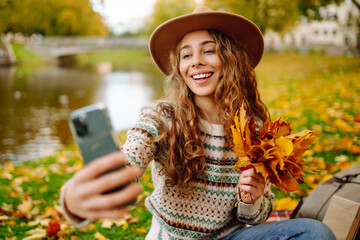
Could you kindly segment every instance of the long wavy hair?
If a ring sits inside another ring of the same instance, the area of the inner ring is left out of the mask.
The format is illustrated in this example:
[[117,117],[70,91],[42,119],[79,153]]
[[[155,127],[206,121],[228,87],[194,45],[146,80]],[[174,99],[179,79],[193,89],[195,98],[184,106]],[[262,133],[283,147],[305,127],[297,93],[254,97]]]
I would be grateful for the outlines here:
[[[184,189],[192,185],[190,183],[204,174],[205,161],[203,145],[200,138],[201,134],[199,127],[199,119],[205,117],[199,108],[195,105],[193,93],[188,87],[180,73],[179,67],[180,59],[180,49],[179,45],[170,52],[170,59],[171,73],[167,77],[165,83],[165,92],[166,100],[159,103],[158,116],[157,115],[161,134],[152,141],[160,144],[166,148],[167,155],[163,169],[167,177],[166,183],[170,186],[178,186]],[[236,112],[240,107],[243,102],[249,114],[264,121],[270,117],[269,111],[265,105],[261,100],[257,87],[257,81],[254,70],[251,66],[249,59],[242,46],[235,41],[232,37],[222,32],[215,30],[207,30],[216,43],[216,51],[219,56],[222,63],[222,73],[215,91],[215,99],[219,120],[224,127],[227,141],[227,143],[232,145],[232,138],[231,127]],[[161,120],[164,116],[172,121],[170,127]]]

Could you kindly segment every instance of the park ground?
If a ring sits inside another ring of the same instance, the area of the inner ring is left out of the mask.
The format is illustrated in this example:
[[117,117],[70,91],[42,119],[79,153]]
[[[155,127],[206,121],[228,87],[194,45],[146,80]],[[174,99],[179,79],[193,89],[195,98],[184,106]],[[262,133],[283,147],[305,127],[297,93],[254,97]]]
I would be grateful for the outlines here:
[[[311,174],[307,173],[305,177],[305,183],[301,185],[302,191],[285,194],[274,188],[276,195],[275,205],[277,210],[286,209],[293,209],[301,196],[309,194],[320,182],[330,177],[337,172],[360,162],[360,58],[329,56],[318,54],[303,55],[294,53],[266,53],[262,62],[257,69],[257,74],[259,79],[259,86],[263,101],[268,105],[274,121],[280,117],[285,118],[290,122],[294,133],[306,128],[316,131],[318,140],[304,155],[305,162],[316,169],[315,173]],[[59,211],[59,191],[63,183],[83,166],[78,152],[73,145],[52,156],[32,161],[27,161],[15,166],[11,163],[3,164],[0,168],[0,239],[144,239],[151,225],[151,216],[144,205],[144,200],[151,192],[153,187],[149,170],[141,181],[144,187],[144,191],[138,199],[138,203],[129,214],[116,221],[103,220],[90,224],[87,228],[76,229],[67,223]],[[124,142],[126,132],[120,132],[118,137]]]

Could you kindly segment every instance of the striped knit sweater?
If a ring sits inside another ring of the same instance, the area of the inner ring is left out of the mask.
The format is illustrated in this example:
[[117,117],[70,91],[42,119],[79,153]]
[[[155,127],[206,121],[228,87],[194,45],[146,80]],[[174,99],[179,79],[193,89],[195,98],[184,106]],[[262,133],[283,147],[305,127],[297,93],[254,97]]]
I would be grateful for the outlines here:
[[[146,206],[153,216],[151,228],[146,238],[148,240],[171,239],[218,239],[227,235],[234,230],[247,224],[258,224],[265,221],[273,208],[273,200],[274,196],[270,189],[270,183],[266,184],[264,195],[253,204],[239,203],[236,209],[234,205],[238,200],[238,191],[239,173],[230,168],[238,161],[230,146],[225,143],[223,126],[209,123],[201,119],[201,136],[204,146],[206,162],[205,171],[206,185],[203,179],[197,181],[193,189],[188,192],[184,192],[175,187],[169,187],[165,186],[166,177],[163,173],[162,168],[166,154],[165,150],[159,146],[144,144],[149,138],[158,136],[159,132],[156,116],[156,106],[144,112],[133,128],[128,131],[126,143],[122,147],[122,151],[129,157],[131,164],[137,165],[144,173],[151,161],[152,178],[155,188],[153,192],[146,200]],[[76,225],[82,226],[87,223],[74,218],[65,209],[67,220]]]

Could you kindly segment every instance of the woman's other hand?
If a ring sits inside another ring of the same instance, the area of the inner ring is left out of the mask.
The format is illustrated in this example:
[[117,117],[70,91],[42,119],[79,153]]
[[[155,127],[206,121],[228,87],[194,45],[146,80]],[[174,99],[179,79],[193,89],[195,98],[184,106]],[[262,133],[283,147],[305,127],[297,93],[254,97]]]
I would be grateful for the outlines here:
[[[126,204],[135,200],[142,191],[142,187],[140,183],[133,181],[141,177],[141,170],[134,166],[121,168],[121,169],[105,174],[104,173],[110,170],[115,169],[128,164],[128,160],[126,159],[125,155],[120,152],[115,152],[95,160],[74,175],[73,181],[70,184],[65,193],[65,203],[66,207],[72,214],[84,219],[88,219],[93,221],[104,218],[109,219],[119,219],[123,214],[128,212],[128,208]],[[129,184],[122,189],[115,192],[103,194],[117,187],[123,186]]]
[[242,171],[239,181],[239,186],[241,194],[241,199],[242,199],[244,203],[252,203],[259,199],[263,194],[265,186],[265,181],[263,177],[260,173],[256,173],[255,167],[254,169],[253,167]]

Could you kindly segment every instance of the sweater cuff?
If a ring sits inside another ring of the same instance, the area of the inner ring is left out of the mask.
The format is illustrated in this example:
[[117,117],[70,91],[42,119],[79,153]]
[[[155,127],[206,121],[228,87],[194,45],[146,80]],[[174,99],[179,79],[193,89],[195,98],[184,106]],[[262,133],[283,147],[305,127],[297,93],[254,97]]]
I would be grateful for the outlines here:
[[242,219],[247,219],[247,220],[256,218],[259,215],[264,196],[262,195],[261,197],[254,202],[254,204],[250,203],[248,204],[240,201],[238,204],[237,211],[237,215]]
[[89,220],[78,217],[70,212],[66,206],[65,201],[65,194],[70,184],[73,180],[74,179],[71,179],[68,181],[62,186],[60,196],[60,204],[62,212],[62,213],[67,221],[72,225],[78,228],[82,228],[85,227],[91,223],[91,221]]

